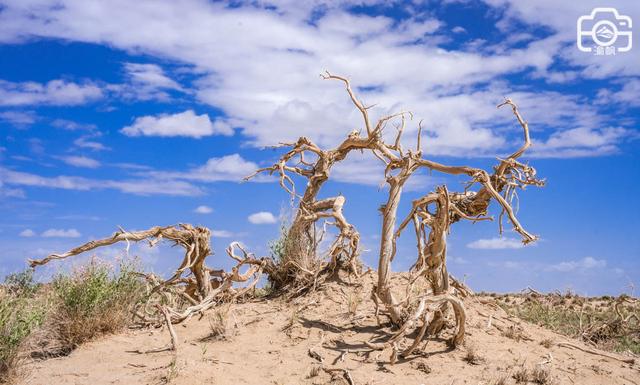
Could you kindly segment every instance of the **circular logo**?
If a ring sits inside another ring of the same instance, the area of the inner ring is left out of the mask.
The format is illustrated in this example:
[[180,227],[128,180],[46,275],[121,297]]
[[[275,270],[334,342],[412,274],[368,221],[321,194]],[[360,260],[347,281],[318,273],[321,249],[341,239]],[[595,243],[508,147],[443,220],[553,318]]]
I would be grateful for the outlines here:
[[616,25],[612,22],[608,20],[601,20],[594,25],[592,29],[592,37],[595,43],[596,43],[600,46],[604,46],[605,47],[613,45],[617,39],[618,35],[618,31]]

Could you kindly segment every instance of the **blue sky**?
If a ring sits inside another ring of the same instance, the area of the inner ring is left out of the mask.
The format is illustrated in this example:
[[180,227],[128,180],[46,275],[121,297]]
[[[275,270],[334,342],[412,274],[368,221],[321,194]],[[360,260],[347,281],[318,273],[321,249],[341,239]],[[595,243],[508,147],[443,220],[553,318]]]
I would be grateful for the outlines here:
[[[638,125],[640,106],[640,46],[614,56],[580,52],[576,45],[576,20],[596,7],[614,7],[640,24],[640,3],[633,1],[511,1],[507,0],[426,2],[332,1],[216,2],[200,1],[0,1],[0,276],[23,268],[27,259],[64,251],[80,243],[110,234],[119,226],[131,230],[183,222],[206,225],[214,230],[212,266],[229,266],[223,250],[231,240],[240,240],[259,255],[268,253],[267,243],[278,236],[280,222],[292,212],[287,195],[268,177],[241,184],[239,180],[258,167],[273,163],[280,152],[264,147],[305,135],[327,149],[363,124],[340,84],[319,79],[324,69],[349,77],[375,117],[407,108],[417,116],[405,131],[408,144],[415,138],[418,119],[424,119],[425,157],[449,164],[467,164],[490,170],[496,158],[518,147],[522,133],[509,110],[494,108],[506,95],[515,101],[530,126],[534,145],[525,157],[549,183],[544,189],[530,188],[520,194],[519,218],[527,230],[542,238],[534,245],[522,248],[512,230],[499,237],[497,223],[456,223],[449,238],[449,267],[477,290],[514,291],[530,286],[543,290],[570,288],[584,294],[621,293],[640,283],[639,209],[635,197],[640,191]],[[364,262],[376,265],[381,221],[377,209],[386,199],[381,166],[374,157],[355,154],[337,168],[320,196],[346,195],[345,215],[362,232]],[[453,191],[463,180],[423,171],[414,177],[402,199],[399,217],[406,213],[412,200],[446,182]],[[175,266],[182,251],[167,245],[152,249],[140,244],[128,252],[140,255],[146,267],[165,274]],[[415,259],[415,239],[409,231],[401,237],[394,270],[406,269]],[[125,253],[123,245],[97,253],[112,259]],[[636,26],[632,37],[640,44]]]

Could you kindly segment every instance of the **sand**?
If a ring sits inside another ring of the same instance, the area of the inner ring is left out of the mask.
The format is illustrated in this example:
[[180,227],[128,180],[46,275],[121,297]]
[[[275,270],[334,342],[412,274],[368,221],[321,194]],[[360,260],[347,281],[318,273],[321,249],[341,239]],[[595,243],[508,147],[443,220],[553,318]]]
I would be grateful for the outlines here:
[[[372,273],[363,277],[361,286],[333,282],[311,295],[288,302],[279,299],[254,301],[231,306],[226,316],[226,336],[211,337],[211,319],[216,319],[215,310],[176,327],[179,343],[177,354],[170,352],[138,354],[132,351],[156,348],[168,344],[169,336],[165,328],[137,330],[102,338],[79,347],[68,356],[30,363],[23,383],[36,385],[63,384],[86,385],[121,384],[292,384],[349,384],[348,376],[355,385],[404,384],[493,384],[504,377],[507,384],[515,384],[514,374],[524,368],[530,371],[536,368],[549,370],[553,384],[640,384],[640,364],[629,364],[570,348],[557,346],[558,342],[569,341],[579,346],[585,345],[510,316],[497,306],[490,297],[471,297],[464,300],[468,318],[465,346],[451,349],[443,338],[430,339],[423,353],[390,364],[390,350],[372,351],[362,342],[391,332],[390,328],[378,326],[369,297],[373,280]],[[465,360],[468,350],[475,351],[477,358],[472,364]],[[349,304],[361,300],[354,315],[349,313]],[[553,346],[545,347],[542,341],[553,342]],[[319,367],[344,370],[324,371]],[[309,354],[310,349],[318,354]]]

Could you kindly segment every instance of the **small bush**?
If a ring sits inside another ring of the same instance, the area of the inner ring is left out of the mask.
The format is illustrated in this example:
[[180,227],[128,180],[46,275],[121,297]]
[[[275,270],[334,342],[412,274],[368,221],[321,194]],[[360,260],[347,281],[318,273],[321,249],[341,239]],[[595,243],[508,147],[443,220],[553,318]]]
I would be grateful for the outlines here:
[[470,344],[466,345],[466,352],[463,358],[464,361],[471,365],[478,365],[484,362],[484,358],[479,354],[475,346]]
[[82,343],[102,335],[119,331],[127,325],[131,318],[131,310],[142,298],[144,291],[141,280],[135,271],[133,263],[122,263],[116,273],[109,265],[92,259],[90,263],[74,271],[69,275],[58,275],[53,282],[53,288],[55,296],[58,302],[49,322],[51,328],[63,351],[69,352]]
[[529,380],[529,370],[525,367],[523,366],[514,372],[513,377],[518,384],[522,383],[526,384]]
[[0,292],[0,383],[6,382],[15,375],[21,357],[21,353],[28,337],[43,323],[49,306],[47,297],[42,295],[37,298],[36,294],[38,287],[33,280],[33,276],[31,271],[8,275],[5,280],[4,292]]
[[553,379],[551,373],[549,369],[538,366],[532,371],[531,376],[531,381],[537,384],[544,385],[548,385],[553,383]]
[[540,345],[544,346],[546,348],[550,348],[554,345],[554,341],[552,339],[548,338],[543,340],[540,343]]
[[205,337],[206,340],[225,340],[229,339],[228,330],[228,316],[229,308],[225,309],[217,309],[213,314],[209,316],[210,333],[209,336]]

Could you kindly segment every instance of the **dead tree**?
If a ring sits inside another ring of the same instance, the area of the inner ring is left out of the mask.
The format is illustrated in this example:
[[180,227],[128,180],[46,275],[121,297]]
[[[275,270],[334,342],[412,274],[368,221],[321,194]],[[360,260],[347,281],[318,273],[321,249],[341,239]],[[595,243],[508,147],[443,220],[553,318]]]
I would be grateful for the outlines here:
[[[366,148],[385,164],[385,179],[389,188],[387,202],[381,208],[383,218],[378,271],[378,281],[372,296],[377,305],[381,304],[392,323],[400,327],[400,331],[383,345],[373,343],[371,347],[394,346],[398,339],[413,330],[413,326],[421,319],[422,325],[413,346],[402,353],[407,355],[413,351],[426,332],[436,332],[443,324],[442,315],[448,303],[452,305],[456,318],[457,330],[451,341],[454,346],[461,343],[464,337],[464,325],[465,315],[463,303],[449,292],[449,276],[446,269],[446,235],[451,224],[463,219],[476,221],[484,219],[491,200],[496,200],[502,208],[500,220],[505,213],[525,244],[535,241],[536,237],[527,232],[519,222],[510,203],[518,188],[523,188],[527,185],[543,185],[542,181],[535,178],[535,169],[517,160],[531,144],[527,124],[521,117],[515,104],[509,99],[497,107],[509,105],[524,131],[524,143],[521,148],[499,163],[492,175],[481,169],[465,166],[449,166],[422,158],[420,123],[415,149],[403,149],[401,141],[408,113],[404,112],[383,117],[372,127],[367,108],[349,91],[352,101],[362,114],[368,135]],[[449,193],[444,186],[413,203],[413,210],[396,231],[397,210],[405,183],[420,167],[453,175],[468,175],[471,179],[464,193]],[[396,253],[396,242],[401,232],[412,219],[418,240],[418,259],[413,268],[405,298],[401,301],[397,300],[390,284],[390,265]],[[431,293],[415,297],[410,289],[418,277],[425,277],[431,286]],[[392,119],[400,119],[394,142],[386,142],[383,137],[383,131]],[[349,80],[327,73],[326,78],[341,80],[350,89]],[[438,308],[435,318],[427,309],[428,304]],[[467,190],[476,183],[482,186],[477,192]],[[436,205],[435,213],[428,210],[431,205]],[[427,236],[426,227],[430,230]]]
[[[41,260],[30,260],[30,265],[34,267],[46,264],[53,260],[58,260],[81,254],[94,249],[122,242],[130,243],[147,240],[152,247],[164,238],[185,249],[185,254],[179,267],[170,278],[163,280],[152,274],[142,274],[149,285],[149,300],[136,310],[135,315],[143,323],[161,323],[165,317],[165,310],[171,323],[178,323],[205,311],[218,303],[235,299],[245,294],[256,285],[264,270],[272,268],[267,259],[257,259],[243,250],[243,256],[238,256],[233,251],[239,246],[232,243],[226,251],[237,263],[230,272],[209,268],[205,263],[206,258],[213,254],[210,242],[210,230],[203,227],[197,227],[187,224],[181,224],[177,226],[155,227],[147,230],[131,232],[121,229],[108,238],[91,241],[62,254],[53,254]],[[160,299],[171,306],[159,313],[157,305]],[[240,269],[247,265],[246,271],[241,274]],[[246,283],[244,287],[236,287],[240,283]]]
[[[346,89],[353,102],[363,112],[367,136],[363,137],[359,131],[352,131],[343,142],[333,149],[324,150],[306,137],[300,137],[296,143],[283,143],[277,147],[291,147],[274,165],[260,169],[244,179],[248,180],[261,173],[278,174],[280,186],[295,199],[299,200],[298,207],[291,225],[285,235],[284,250],[278,262],[279,269],[269,278],[276,288],[290,287],[295,288],[304,288],[315,285],[320,274],[329,271],[334,271],[336,267],[346,267],[357,276],[359,268],[359,247],[360,235],[352,224],[348,223],[342,212],[346,198],[340,196],[318,200],[318,195],[323,185],[329,178],[332,167],[337,163],[345,159],[351,151],[368,149],[371,145],[373,132],[369,124],[367,109],[356,97],[346,79],[333,76],[328,73],[323,78],[337,78],[345,80]],[[317,255],[318,245],[324,233],[318,233],[316,226],[317,221],[324,218],[332,219],[339,232],[329,251],[330,262],[325,262],[323,258]],[[296,194],[295,184],[290,174],[301,176],[308,180],[303,195]]]

